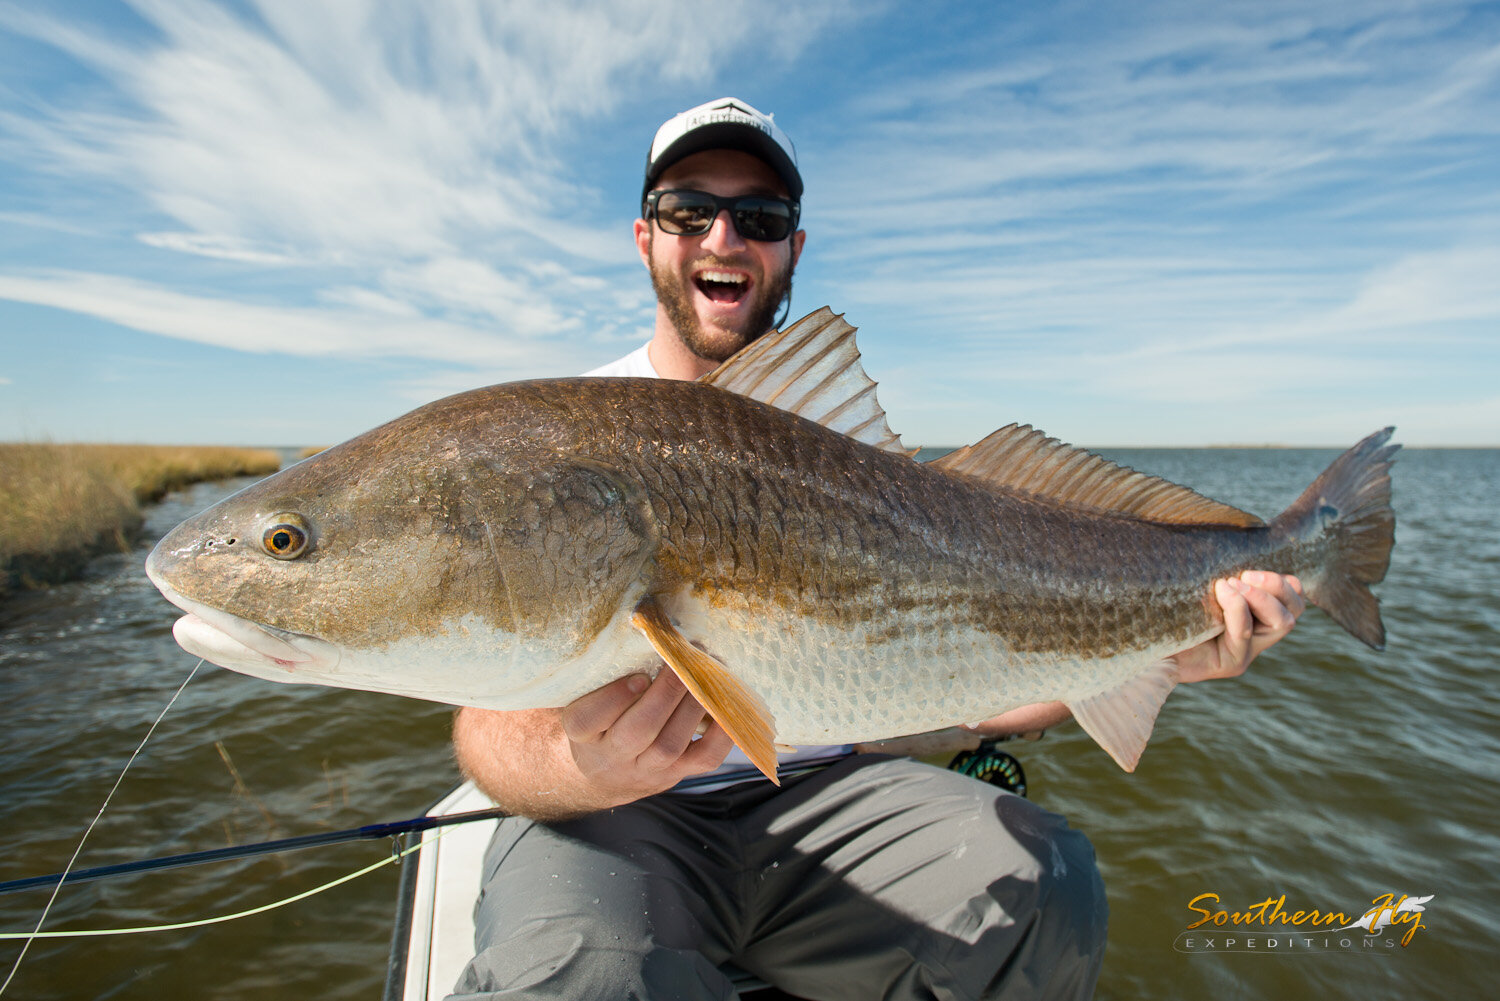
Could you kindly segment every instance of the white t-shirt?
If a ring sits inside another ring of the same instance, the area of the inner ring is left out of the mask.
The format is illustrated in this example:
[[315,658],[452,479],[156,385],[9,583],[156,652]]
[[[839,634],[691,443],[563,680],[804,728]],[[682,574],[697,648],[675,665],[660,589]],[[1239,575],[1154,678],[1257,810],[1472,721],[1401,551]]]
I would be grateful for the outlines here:
[[[722,765],[713,773],[696,779],[703,784],[693,786],[691,792],[706,792],[759,776],[750,761],[738,747],[733,747]],[[647,343],[619,359],[584,374],[593,377],[637,377],[660,378],[650,360]],[[841,752],[852,753],[851,745],[816,745],[778,754],[779,764],[788,765],[807,759],[827,757]],[[722,781],[715,781],[713,777],[720,777]]]
[[597,377],[636,377],[659,378],[659,374],[651,363],[648,353],[649,341],[637,349],[614,361],[585,373],[584,376]]

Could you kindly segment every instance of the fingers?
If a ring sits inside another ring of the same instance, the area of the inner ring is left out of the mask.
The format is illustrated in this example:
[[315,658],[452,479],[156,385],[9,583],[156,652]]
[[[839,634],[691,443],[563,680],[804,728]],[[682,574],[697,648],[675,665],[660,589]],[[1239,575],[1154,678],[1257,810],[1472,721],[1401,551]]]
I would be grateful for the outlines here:
[[1225,628],[1217,643],[1217,662],[1206,676],[1231,677],[1241,674],[1255,657],[1289,633],[1306,606],[1301,581],[1294,576],[1261,571],[1247,571],[1238,578],[1229,578],[1215,582],[1215,595],[1223,611]]
[[1218,637],[1175,655],[1179,668],[1179,682],[1188,683],[1209,679],[1235,677],[1243,673],[1254,658],[1286,635],[1307,606],[1302,583],[1296,576],[1254,570],[1244,572],[1237,578],[1220,579],[1214,583],[1214,593],[1223,613],[1224,631]]
[[683,776],[699,774],[711,771],[719,767],[733,747],[733,741],[717,723],[710,721],[709,725],[702,737],[691,743],[686,752],[682,754],[679,760],[679,767]]
[[635,674],[619,679],[581,697],[562,709],[562,723],[564,732],[571,741],[582,744],[597,743],[651,684],[651,680],[644,674]]
[[1301,589],[1301,582],[1296,577],[1260,571],[1248,571],[1240,576],[1237,589],[1244,597],[1254,618],[1255,646],[1259,652],[1289,633],[1306,605]]
[[[575,745],[575,759],[586,774],[624,776],[620,769],[671,785],[682,776],[710,770],[720,764],[733,743],[707,716],[673,671],[662,669],[654,681],[641,674],[620,679],[583,696],[565,708],[562,715],[564,733]],[[701,739],[693,740],[701,727],[706,727]]]
[[[733,745],[732,740],[706,712],[673,672],[664,669],[639,703],[622,717],[620,746],[634,752],[636,766],[646,771],[670,775],[673,783],[682,777],[712,770],[720,765]],[[658,704],[651,704],[658,691],[662,701]]]
[[1307,604],[1302,583],[1299,578],[1293,575],[1284,575],[1263,571],[1247,571],[1240,576],[1242,581],[1272,597],[1290,615],[1293,622],[1305,611]]
[[[686,713],[690,715],[695,709],[701,719],[701,711],[672,670],[661,669],[655,679],[637,701],[626,709],[608,731],[607,740],[619,754],[636,757],[654,745],[671,722],[674,715],[685,700],[690,704]],[[689,736],[696,725],[696,717],[688,729]]]
[[637,755],[637,762],[641,767],[654,770],[666,769],[675,764],[692,743],[700,724],[705,720],[705,713],[697,701],[685,692],[664,722],[652,733],[647,734],[650,739]]
[[1250,659],[1250,646],[1255,624],[1247,593],[1252,588],[1240,580],[1232,578],[1215,582],[1215,594],[1223,610],[1225,627],[1217,642],[1217,656],[1211,676],[1232,677],[1242,673]]

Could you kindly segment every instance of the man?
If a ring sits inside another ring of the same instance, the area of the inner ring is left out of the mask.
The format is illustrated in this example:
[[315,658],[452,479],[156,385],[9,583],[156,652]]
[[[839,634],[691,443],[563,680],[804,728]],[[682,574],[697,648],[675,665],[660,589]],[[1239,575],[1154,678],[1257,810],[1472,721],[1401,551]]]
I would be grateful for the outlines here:
[[[720,967],[731,962],[806,998],[1089,996],[1104,947],[1106,906],[1091,847],[1059,817],[983,783],[901,758],[857,754],[774,787],[755,778],[708,792],[669,791],[684,779],[720,768],[732,744],[669,670],[617,680],[561,709],[503,712],[463,709],[454,720],[455,751],[464,771],[500,804],[522,816],[503,822],[490,849],[476,922],[479,951],[456,988],[464,996],[576,998],[730,998],[734,990]],[[654,334],[646,346],[595,374],[697,378],[770,329],[786,296],[806,235],[796,227],[802,184],[791,142],[769,118],[741,101],[722,99],[682,113],[661,126],[648,157],[643,206],[633,234],[659,299]],[[1216,585],[1226,620],[1225,635],[1179,656],[1182,681],[1239,675],[1254,656],[1288,632],[1304,606],[1296,578],[1254,573]],[[1069,713],[1057,703],[1018,709],[975,727],[986,735],[1022,733],[1061,723]]]

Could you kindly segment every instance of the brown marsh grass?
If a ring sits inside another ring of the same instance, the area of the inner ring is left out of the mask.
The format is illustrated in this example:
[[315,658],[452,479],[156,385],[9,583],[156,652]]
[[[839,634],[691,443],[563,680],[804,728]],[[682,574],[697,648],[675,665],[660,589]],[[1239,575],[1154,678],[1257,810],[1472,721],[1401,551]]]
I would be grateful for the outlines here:
[[201,446],[102,445],[90,444],[0,443],[0,593],[8,585],[34,586],[64,580],[78,573],[90,555],[112,548],[126,549],[142,522],[140,506],[191,483],[240,475],[265,475],[279,468],[278,456],[271,450]]

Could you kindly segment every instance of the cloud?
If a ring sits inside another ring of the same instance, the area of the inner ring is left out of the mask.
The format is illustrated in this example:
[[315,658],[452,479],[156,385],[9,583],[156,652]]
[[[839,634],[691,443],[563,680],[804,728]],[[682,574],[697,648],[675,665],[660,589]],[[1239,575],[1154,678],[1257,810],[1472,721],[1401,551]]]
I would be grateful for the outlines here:
[[[816,290],[866,327],[866,354],[885,357],[917,391],[896,390],[931,412],[959,412],[970,398],[1060,399],[1077,412],[1097,402],[1194,406],[1208,441],[1235,437],[1209,428],[1209,411],[1240,404],[1290,411],[1380,397],[1373,409],[1426,405],[1433,385],[1463,386],[1474,365],[1494,371],[1493,333],[1500,320],[1500,234],[1494,185],[1500,47],[1491,28],[1466,23],[1466,4],[1259,4],[1243,8],[1157,3],[1090,11],[1085,24],[1059,31],[1057,18],[1017,19],[1000,33],[1009,59],[977,60],[976,50],[998,44],[985,30],[912,60],[854,97],[814,184],[823,202],[808,209],[810,274],[800,289]],[[1293,441],[1318,433],[1292,424],[1275,433]],[[1163,428],[1161,441],[1197,432]]]
[[[1007,420],[1034,421],[1053,433],[1103,444],[1263,442],[1334,444],[1395,422],[1409,443],[1496,444],[1493,375],[1500,352],[1493,333],[1500,318],[1500,245],[1463,246],[1405,255],[1334,283],[1327,274],[1260,262],[1129,257],[1039,264],[986,278],[981,267],[926,281],[873,280],[857,293],[894,304],[909,296],[918,304],[894,317],[885,309],[849,318],[860,325],[867,363],[899,428],[910,440],[954,444]],[[883,335],[902,325],[922,331],[904,340]]]
[[1431,331],[1444,326],[1467,321],[1493,321],[1500,317],[1500,246],[1480,246],[1409,255],[1372,273],[1364,280],[1354,300],[1323,319],[1319,326],[1331,331],[1379,331],[1390,328]]
[[112,275],[60,272],[36,276],[0,275],[0,298],[58,308],[103,319],[129,328],[168,337],[251,353],[282,353],[294,356],[409,357],[532,372],[549,364],[550,351],[518,340],[419,315],[369,308],[369,302],[357,302],[349,308],[270,306],[188,294],[141,281]]
[[34,212],[0,212],[0,222],[8,226],[18,226],[51,231],[71,236],[92,237],[97,236],[97,232],[87,226],[71,223],[46,214]]
[[[1389,371],[1467,374],[1500,316],[1500,197],[1494,185],[1500,46],[1487,14],[1448,0],[1206,5],[1169,0],[1105,7],[1073,1],[994,12],[952,7],[940,19],[914,6],[771,3],[705,31],[687,0],[600,5],[458,0],[445,4],[137,1],[123,15],[64,19],[45,6],[0,5],[0,29],[34,43],[36,61],[0,69],[0,217],[25,226],[26,253],[0,262],[0,294],[233,350],[421,358],[445,371],[413,374],[412,394],[471,383],[472,373],[574,371],[641,338],[655,306],[628,237],[628,207],[646,132],[669,104],[735,91],[774,109],[796,137],[808,178],[809,251],[798,271],[798,309],[828,301],[864,326],[867,352],[898,373],[907,402],[937,413],[980,385],[1020,392],[1044,383],[1071,401],[1188,397],[1203,406],[1389,383]],[[739,85],[755,79],[772,104]]]
[[1448,159],[1485,150],[1500,131],[1493,107],[1494,82],[1500,73],[1500,49],[1481,32],[1460,34],[1463,5],[1349,4],[1292,5],[1269,3],[1239,10],[1193,4],[1190,15],[1174,19],[1172,4],[1132,5],[1088,18],[1095,26],[1057,36],[1027,21],[1014,29],[1025,56],[998,68],[967,69],[961,52],[944,54],[958,65],[941,73],[925,62],[856,99],[852,118],[859,122],[829,186],[835,215],[878,214],[882,233],[900,238],[923,234],[954,215],[942,211],[945,203],[961,211],[958,231],[1055,222],[1080,210],[1116,216],[1174,199],[1167,213],[1201,206],[1217,217],[1233,206],[1265,205],[1296,192],[1349,181],[1404,179],[1411,166],[1401,158]]
[[178,232],[141,233],[136,238],[147,246],[217,259],[261,265],[291,265],[306,262],[293,255],[261,248],[249,242],[228,237]]
[[[682,30],[698,16],[693,4],[640,2],[580,7],[539,2],[445,4],[439,16],[423,5],[259,3],[250,14],[211,4],[156,0],[135,5],[154,37],[108,38],[102,31],[16,10],[3,15],[0,24],[56,48],[108,80],[111,90],[90,101],[71,91],[70,104],[3,116],[0,126],[26,141],[10,145],[10,155],[68,173],[100,177],[133,188],[185,231],[171,246],[200,253],[251,243],[290,248],[290,253],[357,261],[452,255],[475,239],[522,239],[583,260],[615,260],[614,250],[599,256],[599,230],[566,210],[594,200],[559,155],[580,126],[608,115],[634,85],[651,80],[697,81],[708,77],[756,26],[726,22],[712,31]],[[788,58],[812,38],[778,31],[776,47]],[[790,3],[770,5],[768,20],[794,11]],[[830,15],[798,18],[813,30]]]
[[[100,231],[84,266],[69,253],[0,270],[0,295],[109,319],[138,330],[248,351],[416,356],[461,364],[523,366],[553,351],[566,372],[595,344],[605,353],[640,336],[654,310],[622,211],[604,211],[601,184],[615,175],[578,150],[597,140],[599,123],[618,129],[617,108],[655,89],[698,86],[739,58],[752,37],[760,70],[794,59],[834,22],[857,14],[843,2],[808,11],[790,0],[767,3],[755,19],[729,20],[708,31],[683,29],[702,13],[686,0],[595,5],[458,0],[437,10],[422,4],[253,2],[249,7],[169,0],[140,0],[111,22],[54,17],[44,8],[0,7],[0,30],[36,42],[73,72],[68,86],[43,89],[0,107],[0,157],[25,178],[69,191],[51,218],[20,215],[26,223],[82,233],[69,212]],[[136,246],[101,252],[110,233],[128,234]],[[573,342],[573,353],[506,340]],[[140,244],[184,260],[138,253]],[[644,138],[631,130],[632,162]],[[301,305],[267,306],[270,296]]]

